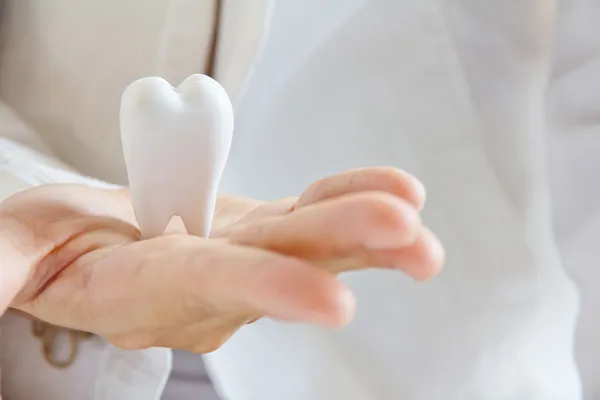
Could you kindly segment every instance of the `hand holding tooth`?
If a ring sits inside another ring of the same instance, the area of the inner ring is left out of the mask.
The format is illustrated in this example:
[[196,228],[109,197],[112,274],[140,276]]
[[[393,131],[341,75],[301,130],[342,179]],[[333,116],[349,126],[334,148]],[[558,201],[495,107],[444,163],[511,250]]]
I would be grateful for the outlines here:
[[[231,111],[229,101],[215,82],[204,77],[196,77],[174,90],[166,82],[154,79],[139,82],[128,89],[123,98],[124,144],[133,192],[96,189],[77,185],[45,186],[28,190],[0,203],[0,311],[13,307],[48,322],[100,335],[124,348],[167,347],[203,352],[214,350],[249,320],[266,316],[284,320],[332,326],[344,325],[351,317],[354,303],[348,289],[336,279],[335,273],[374,266],[401,270],[419,280],[435,276],[443,260],[443,251],[436,238],[421,224],[418,212],[424,203],[424,188],[408,174],[389,168],[371,168],[345,172],[316,182],[299,197],[268,203],[237,197],[215,197],[231,138]],[[161,235],[172,215],[181,215],[192,235]],[[213,151],[205,159],[195,157]],[[185,165],[184,178],[177,173]]]

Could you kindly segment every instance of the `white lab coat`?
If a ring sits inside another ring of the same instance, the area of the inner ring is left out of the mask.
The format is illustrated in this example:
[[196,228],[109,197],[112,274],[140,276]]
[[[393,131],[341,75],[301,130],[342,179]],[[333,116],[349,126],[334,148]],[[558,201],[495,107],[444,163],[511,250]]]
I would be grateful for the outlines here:
[[[600,193],[592,184],[597,179],[596,152],[600,150],[598,55],[600,36],[592,34],[600,19],[600,8],[594,0],[405,0],[337,1],[333,0],[276,1],[270,33],[258,59],[254,58],[268,13],[232,13],[232,49],[247,48],[243,62],[233,57],[217,66],[237,69],[221,79],[238,103],[234,146],[223,184],[226,191],[270,199],[297,193],[314,179],[352,167],[387,164],[409,169],[423,180],[430,191],[424,219],[440,236],[448,249],[448,266],[438,279],[420,285],[397,273],[374,271],[349,274],[343,277],[358,296],[358,317],[348,328],[336,332],[263,320],[241,330],[222,349],[206,357],[210,373],[225,400],[393,400],[401,398],[415,400],[572,400],[597,398],[600,388],[594,366],[600,358],[594,269]],[[0,87],[0,96],[41,133],[60,157],[89,174],[118,182],[123,172],[115,128],[119,87],[136,74],[153,74],[161,69],[131,64],[132,70],[110,80],[120,67],[92,69],[97,82],[79,72],[76,89],[64,89],[74,76],[67,74],[60,85],[44,74],[44,66],[61,61],[52,50],[27,69],[12,58],[12,72],[26,75]],[[126,380],[129,394],[104,398],[130,398],[150,380]],[[120,371],[105,369],[109,389],[123,380]],[[47,99],[64,97],[80,109],[76,116],[69,107]],[[76,154],[65,138],[81,140],[77,146],[90,154]],[[74,72],[77,59],[57,70]],[[243,97],[238,90],[254,68]],[[35,98],[41,90],[56,90],[41,100]],[[162,366],[169,362],[164,350],[153,350],[163,358]],[[135,354],[112,350],[122,358]],[[26,15],[27,7],[12,5]],[[143,46],[142,56],[155,47]]]

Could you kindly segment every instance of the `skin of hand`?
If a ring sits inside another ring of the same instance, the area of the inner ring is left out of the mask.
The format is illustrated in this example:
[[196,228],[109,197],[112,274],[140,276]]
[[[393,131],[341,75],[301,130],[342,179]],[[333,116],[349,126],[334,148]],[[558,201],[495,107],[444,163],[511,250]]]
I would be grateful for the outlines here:
[[242,326],[264,316],[286,321],[338,327],[348,323],[355,309],[351,291],[335,278],[337,273],[374,267],[400,270],[418,280],[430,279],[440,271],[444,257],[443,248],[433,234],[423,226],[419,214],[426,197],[421,183],[407,173],[392,168],[368,168],[350,171],[323,179],[310,186],[300,197],[268,202],[222,195],[218,200],[211,237],[207,239],[188,235],[174,223],[164,236],[142,241],[127,190],[107,190],[74,185],[51,185],[28,189],[0,203],[0,315],[8,309],[24,313],[52,324],[97,334],[119,347],[127,349],[166,347],[204,353],[217,349]]

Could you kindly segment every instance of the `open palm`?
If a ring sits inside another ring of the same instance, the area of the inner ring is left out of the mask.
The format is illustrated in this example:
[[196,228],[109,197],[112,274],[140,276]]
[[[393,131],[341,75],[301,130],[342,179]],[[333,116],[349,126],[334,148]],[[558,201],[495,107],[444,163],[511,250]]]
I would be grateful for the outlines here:
[[416,279],[426,279],[436,274],[443,261],[443,252],[437,240],[421,223],[418,212],[423,205],[424,195],[421,185],[408,174],[390,168],[372,168],[353,171],[323,179],[307,189],[301,197],[267,203],[249,199],[224,196],[218,200],[211,238],[205,239],[187,235],[174,223],[166,235],[148,240],[141,239],[127,191],[99,189],[76,185],[50,185],[27,190],[3,202],[0,212],[0,311],[11,307],[53,324],[97,334],[123,348],[167,347],[202,352],[215,350],[240,327],[257,318],[268,316],[284,320],[336,326],[345,324],[353,314],[353,299],[347,288],[335,278],[336,273],[376,266],[401,269]]

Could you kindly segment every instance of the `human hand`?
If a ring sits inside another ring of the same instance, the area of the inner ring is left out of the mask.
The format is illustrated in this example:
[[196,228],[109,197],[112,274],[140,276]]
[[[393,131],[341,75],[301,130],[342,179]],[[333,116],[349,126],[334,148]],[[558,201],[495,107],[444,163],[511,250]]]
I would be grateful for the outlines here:
[[371,168],[353,171],[327,178],[309,187],[299,198],[266,203],[244,198],[222,197],[218,201],[211,239],[205,239],[182,234],[176,225],[168,235],[148,240],[141,240],[127,191],[104,190],[74,185],[43,186],[19,193],[0,205],[0,311],[11,307],[53,324],[97,334],[123,348],[169,347],[202,353],[215,350],[243,325],[262,316],[334,327],[348,323],[353,311],[353,299],[347,288],[334,277],[336,273],[376,266],[399,269],[420,280],[436,275],[443,261],[443,251],[437,240],[421,223],[418,213],[424,202],[423,186],[407,174],[388,168]]

